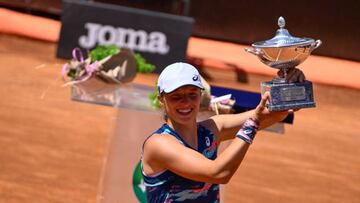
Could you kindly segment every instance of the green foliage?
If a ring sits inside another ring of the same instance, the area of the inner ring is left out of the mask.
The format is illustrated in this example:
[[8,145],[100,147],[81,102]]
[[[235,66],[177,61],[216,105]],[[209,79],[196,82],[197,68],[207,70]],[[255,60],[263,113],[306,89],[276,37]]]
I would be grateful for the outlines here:
[[71,78],[73,80],[77,79],[76,78],[77,73],[76,69],[70,69],[67,74],[67,76]]
[[[90,51],[91,62],[98,61],[99,61],[109,56],[114,55],[120,52],[120,48],[114,45],[98,45],[96,48]],[[135,52],[134,56],[136,63],[137,72],[144,73],[149,73],[154,71],[156,67],[155,66],[151,64],[146,62],[145,58],[140,55],[142,54],[136,53]]]
[[120,52],[120,48],[114,45],[98,45],[97,47],[90,52],[91,60],[91,62],[98,61],[99,61],[111,55],[114,55]]
[[151,102],[151,104],[154,108],[159,109],[160,109],[161,105],[160,107],[160,103],[157,98],[158,94],[158,92],[156,89],[154,92],[150,93],[149,98]]
[[153,65],[146,62],[145,58],[142,57],[139,53],[135,53],[134,56],[136,60],[137,68],[137,72],[144,73],[149,73],[154,71],[156,67]]

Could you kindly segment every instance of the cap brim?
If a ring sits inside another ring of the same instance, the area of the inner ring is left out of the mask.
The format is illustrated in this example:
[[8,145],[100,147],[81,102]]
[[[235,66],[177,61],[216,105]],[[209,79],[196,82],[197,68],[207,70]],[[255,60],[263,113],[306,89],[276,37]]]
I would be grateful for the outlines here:
[[172,92],[182,87],[187,86],[194,86],[200,88],[202,90],[204,90],[204,87],[202,85],[194,84],[184,84],[170,88],[164,89],[163,92],[167,93],[167,94]]

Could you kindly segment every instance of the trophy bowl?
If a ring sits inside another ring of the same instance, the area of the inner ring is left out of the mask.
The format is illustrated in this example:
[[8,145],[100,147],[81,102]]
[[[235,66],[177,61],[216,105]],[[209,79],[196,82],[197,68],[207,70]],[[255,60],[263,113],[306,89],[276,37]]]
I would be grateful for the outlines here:
[[312,51],[320,46],[322,42],[320,40],[316,40],[309,38],[300,38],[291,36],[288,31],[285,27],[285,20],[282,16],[278,20],[278,26],[281,28],[277,30],[275,37],[269,40],[257,42],[252,44],[252,47],[245,49],[246,51],[255,55],[259,58],[262,63],[276,69],[289,68],[294,67],[300,64],[305,61]]
[[321,41],[319,40],[314,41],[313,39],[309,39],[309,43],[289,46],[277,47],[266,47],[262,45],[258,45],[258,43],[254,43],[251,48],[246,48],[246,51],[255,55],[259,58],[261,62],[270,67],[278,69],[294,67],[300,64],[305,61],[312,51],[321,45]]
[[313,97],[312,83],[306,80],[304,83],[290,83],[286,82],[287,73],[290,69],[295,67],[305,61],[314,49],[318,48],[322,44],[321,40],[316,40],[309,38],[299,38],[290,35],[287,29],[285,29],[285,19],[281,16],[278,20],[279,28],[276,33],[275,37],[269,40],[257,42],[252,44],[253,47],[245,48],[246,51],[257,56],[261,62],[270,67],[281,70],[283,72],[282,77],[275,77],[272,81],[262,82],[261,87],[262,94],[266,91],[270,91],[270,100],[268,107],[270,111],[280,111],[290,109],[308,108],[315,107],[315,103]]

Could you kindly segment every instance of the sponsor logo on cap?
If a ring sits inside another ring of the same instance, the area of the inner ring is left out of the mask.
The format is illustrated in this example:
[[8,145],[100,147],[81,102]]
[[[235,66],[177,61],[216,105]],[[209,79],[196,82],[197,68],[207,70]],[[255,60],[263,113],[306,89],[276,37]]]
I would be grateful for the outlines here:
[[198,75],[194,75],[192,79],[194,80],[192,81],[198,81],[199,80],[199,76]]

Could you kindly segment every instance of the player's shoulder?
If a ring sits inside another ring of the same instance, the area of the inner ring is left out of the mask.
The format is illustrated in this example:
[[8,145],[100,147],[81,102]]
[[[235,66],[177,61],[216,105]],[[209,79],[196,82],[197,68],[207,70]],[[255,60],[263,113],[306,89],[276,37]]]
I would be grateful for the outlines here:
[[152,135],[145,141],[144,146],[145,148],[152,149],[168,148],[168,147],[173,145],[176,144],[176,145],[179,144],[179,141],[173,136],[169,134],[159,133],[155,133]]
[[148,159],[153,160],[151,159],[158,160],[165,160],[170,158],[173,157],[175,152],[181,151],[182,147],[183,147],[178,140],[174,137],[168,134],[153,134],[144,144],[144,153]]

